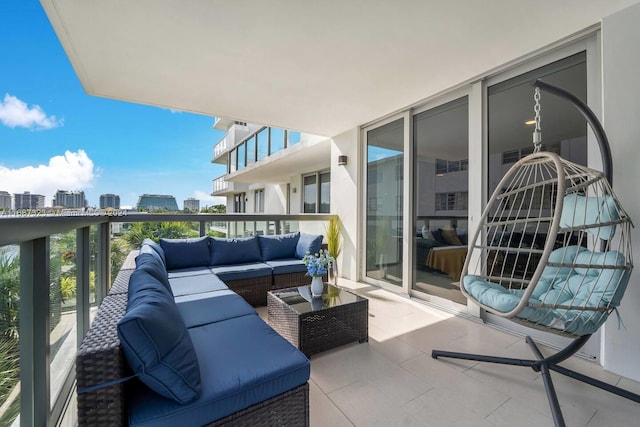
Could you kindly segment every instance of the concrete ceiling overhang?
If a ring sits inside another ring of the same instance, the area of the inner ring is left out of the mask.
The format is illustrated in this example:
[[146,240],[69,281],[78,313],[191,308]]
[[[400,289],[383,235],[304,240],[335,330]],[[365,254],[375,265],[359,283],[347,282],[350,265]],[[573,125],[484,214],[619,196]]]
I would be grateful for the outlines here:
[[603,17],[634,3],[638,0],[497,0],[489,2],[474,1],[374,0],[275,1],[171,0],[40,0],[86,92],[92,95],[299,130],[320,135],[332,136],[408,106],[598,23]]

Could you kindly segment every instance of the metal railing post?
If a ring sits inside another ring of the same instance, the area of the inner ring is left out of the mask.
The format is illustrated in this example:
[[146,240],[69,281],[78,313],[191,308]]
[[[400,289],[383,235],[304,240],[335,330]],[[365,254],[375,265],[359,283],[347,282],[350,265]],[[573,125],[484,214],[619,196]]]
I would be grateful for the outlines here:
[[96,272],[96,302],[98,306],[106,294],[110,285],[111,281],[110,242],[110,223],[102,223],[97,225],[96,243],[97,247]]
[[20,417],[20,426],[49,426],[50,390],[50,384],[49,343],[50,339],[49,326],[49,284],[50,280],[49,259],[49,236],[21,243],[20,248],[20,385],[20,398],[21,402]]
[[77,346],[79,347],[90,326],[89,314],[90,300],[90,227],[85,227],[77,230],[76,243],[76,290],[77,324]]

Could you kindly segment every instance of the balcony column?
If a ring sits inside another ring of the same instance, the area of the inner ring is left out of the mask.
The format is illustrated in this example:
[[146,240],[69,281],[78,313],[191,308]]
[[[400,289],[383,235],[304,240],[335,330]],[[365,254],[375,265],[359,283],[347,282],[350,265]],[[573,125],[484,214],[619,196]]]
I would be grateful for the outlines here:
[[20,380],[21,384],[20,395],[21,402],[20,419],[20,426],[49,426],[50,388],[49,339],[49,285],[50,279],[49,236],[25,242],[20,245]]

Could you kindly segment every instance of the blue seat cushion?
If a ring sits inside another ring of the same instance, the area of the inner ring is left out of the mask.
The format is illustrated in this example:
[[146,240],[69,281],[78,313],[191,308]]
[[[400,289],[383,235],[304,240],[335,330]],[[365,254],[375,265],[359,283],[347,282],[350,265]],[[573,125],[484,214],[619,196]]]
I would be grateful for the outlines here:
[[204,425],[297,387],[307,382],[310,374],[310,365],[307,358],[257,316],[244,316],[189,329],[199,361],[202,379],[202,393],[196,401],[183,405],[160,397],[142,387],[132,390],[129,409],[129,426],[141,426],[174,427],[184,425]]
[[217,266],[211,267],[212,272],[220,279],[225,282],[228,281],[249,279],[268,276],[272,276],[272,268],[267,264],[260,262],[255,262],[253,263],[248,263],[235,265]]
[[176,297],[176,304],[187,328],[195,327],[210,323],[214,323],[236,317],[248,315],[256,315],[257,311],[240,296],[231,290],[222,290]]
[[149,238],[145,238],[142,243],[141,249],[142,251],[142,247],[147,246],[147,249],[151,249],[152,250],[161,258],[163,263],[166,267],[166,261],[165,254],[163,250],[160,245],[151,239]]
[[165,253],[167,270],[181,269],[202,266],[207,266],[209,263],[209,244],[210,242],[208,237],[191,239],[160,239],[160,245]]
[[308,254],[315,254],[319,252],[322,245],[323,235],[314,235],[306,233],[301,232],[298,242],[296,246],[295,257],[301,259]]
[[145,271],[161,282],[166,288],[171,293],[171,289],[165,268],[159,258],[148,253],[142,253],[135,258],[136,270]]
[[168,271],[168,278],[189,277],[194,276],[207,275],[212,274],[210,267],[206,266],[204,267],[193,267],[189,268],[172,270]]
[[[546,266],[529,299],[529,305],[515,315],[528,321],[563,330],[575,335],[584,335],[593,333],[607,320],[608,312],[604,311],[580,310],[581,307],[602,308],[618,306],[625,291],[629,280],[629,272],[625,267],[625,257],[617,251],[599,252],[592,252],[582,246],[569,246],[556,249],[549,256],[549,262],[559,264],[555,266]],[[509,289],[474,275],[468,275],[463,278],[463,285],[469,294],[479,302],[500,312],[506,313],[514,309],[523,297],[524,291]],[[562,309],[557,306],[572,307],[576,309]]]
[[200,370],[197,356],[189,334],[172,297],[160,284],[158,288],[140,289],[129,298],[126,313],[117,324],[117,331],[124,355],[129,365],[138,378],[151,389],[158,398],[178,404],[184,404],[199,398],[201,389]]
[[300,236],[299,232],[284,235],[264,236],[259,235],[258,240],[262,256],[262,260],[266,262],[272,260],[293,258],[295,255],[297,244]]
[[306,266],[301,259],[293,258],[285,259],[275,260],[264,262],[268,265],[273,269],[273,273],[274,275],[291,273],[306,272],[307,270]]
[[175,297],[187,295],[228,289],[228,288],[221,279],[212,273],[207,275],[190,276],[171,278],[169,280],[173,294]]
[[211,266],[229,265],[245,263],[258,262],[262,260],[262,257],[257,237],[223,239],[219,238],[211,238],[210,258],[209,262]]

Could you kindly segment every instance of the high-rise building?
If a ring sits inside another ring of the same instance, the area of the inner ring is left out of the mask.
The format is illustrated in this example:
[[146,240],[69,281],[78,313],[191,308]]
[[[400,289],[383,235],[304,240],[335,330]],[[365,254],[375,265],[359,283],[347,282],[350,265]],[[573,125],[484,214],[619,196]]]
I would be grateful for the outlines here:
[[171,195],[144,194],[139,197],[136,207],[138,210],[147,211],[179,211],[179,209],[175,197]]
[[183,203],[183,209],[186,211],[195,212],[199,212],[200,208],[200,202],[198,199],[192,198],[187,198]]
[[10,209],[11,207],[12,201],[11,194],[6,191],[0,191],[0,209]]
[[45,195],[32,194],[27,191],[22,194],[14,193],[14,201],[15,209],[30,209],[45,208]]
[[102,209],[109,208],[120,209],[120,196],[115,194],[104,194],[100,195],[100,200],[99,205],[101,210]]
[[87,207],[87,202],[85,196],[84,191],[74,191],[58,190],[55,195],[53,199],[52,206],[56,206],[68,208],[83,208]]

